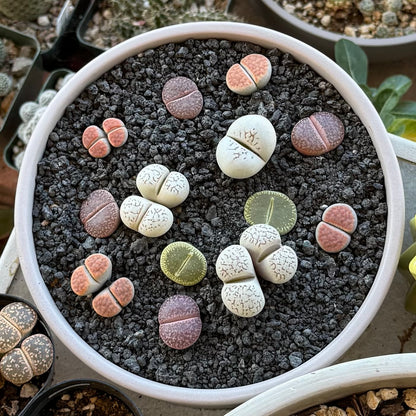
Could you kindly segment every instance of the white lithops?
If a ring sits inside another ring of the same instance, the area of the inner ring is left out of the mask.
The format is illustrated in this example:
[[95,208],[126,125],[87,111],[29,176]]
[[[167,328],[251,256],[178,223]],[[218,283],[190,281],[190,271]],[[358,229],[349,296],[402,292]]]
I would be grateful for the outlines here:
[[171,227],[173,223],[173,216],[171,211],[166,207],[157,203],[148,200],[139,196],[133,195],[126,198],[120,206],[120,216],[123,223],[128,227],[147,237],[158,237],[166,233]]
[[249,252],[243,247],[239,245],[232,245],[223,250],[218,257],[216,263],[216,271],[218,276],[224,283],[221,294],[224,305],[234,314],[241,317],[252,317],[261,312],[265,304],[265,299],[261,288],[255,273],[254,267]]
[[239,179],[244,179],[252,176],[259,172],[265,165],[270,158],[274,151],[276,146],[276,133],[272,124],[268,119],[260,115],[247,115],[239,118],[232,123],[229,128],[225,137],[219,141],[216,151],[216,158],[219,166],[223,173],[232,178]]
[[160,164],[150,164],[142,169],[137,176],[136,183],[138,189],[143,197],[155,202],[159,203],[169,208],[172,208],[182,203],[189,196],[189,183],[185,176],[179,172],[174,171],[170,172],[168,168]]

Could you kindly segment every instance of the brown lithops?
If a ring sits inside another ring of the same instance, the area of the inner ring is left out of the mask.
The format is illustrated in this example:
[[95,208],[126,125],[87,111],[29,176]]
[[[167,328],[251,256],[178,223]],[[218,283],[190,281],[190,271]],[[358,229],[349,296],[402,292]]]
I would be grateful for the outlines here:
[[132,282],[127,278],[123,277],[118,279],[110,285],[110,287],[99,293],[93,300],[92,305],[95,312],[103,317],[112,317],[121,312],[122,308],[129,304],[132,300],[134,296],[134,287]]
[[85,201],[81,204],[80,217],[81,221],[87,233],[96,238],[104,238],[110,236],[116,230],[120,223],[120,217],[118,205],[111,193],[103,189],[99,189],[92,192]]
[[87,149],[90,155],[95,158],[103,158],[107,156],[111,151],[111,147],[107,138],[104,131],[97,126],[91,125],[86,128],[83,133],[82,138],[82,142],[83,146]]
[[162,91],[162,99],[166,107],[170,114],[179,119],[193,119],[201,112],[203,105],[203,99],[202,95],[194,81],[186,77],[180,76],[169,79],[165,84]]
[[159,325],[159,333],[160,337],[165,344],[174,349],[182,350],[187,348],[194,344],[199,338],[202,328],[202,323],[199,308],[196,302],[188,296],[184,295],[174,295],[164,301],[160,308],[158,316]]
[[128,132],[124,123],[120,119],[116,118],[108,118],[104,120],[102,126],[104,131],[107,135],[108,140],[110,144],[114,147],[119,147],[123,145],[126,141],[128,137]]
[[318,156],[328,152],[336,148],[343,141],[345,132],[342,121],[334,114],[327,112],[317,112],[308,117],[301,119],[294,127],[291,134],[291,141],[296,150],[305,155],[310,156]]

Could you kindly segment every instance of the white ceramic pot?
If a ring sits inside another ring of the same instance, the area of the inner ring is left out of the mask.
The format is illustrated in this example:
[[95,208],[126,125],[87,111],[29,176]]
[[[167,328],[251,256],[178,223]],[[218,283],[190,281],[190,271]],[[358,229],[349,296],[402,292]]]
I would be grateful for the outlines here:
[[339,364],[310,373],[279,385],[240,405],[224,416],[287,416],[314,406],[346,397],[352,394],[365,392],[369,390],[393,387],[397,388],[416,387],[416,382],[416,353],[398,354],[366,358]]
[[[89,366],[113,382],[145,395],[172,402],[202,407],[218,407],[238,404],[278,384],[332,363],[346,351],[362,333],[371,321],[381,304],[390,286],[399,257],[404,227],[404,197],[400,171],[394,152],[379,116],[365,95],[355,82],[329,58],[311,47],[295,39],[269,29],[240,23],[209,22],[205,23],[192,23],[159,29],[128,40],[99,56],[79,71],[59,92],[54,99],[47,114],[40,121],[30,141],[20,173],[16,199],[16,216],[15,220],[20,260],[27,284],[38,307],[52,329],[58,337],[69,349]],[[256,384],[219,390],[211,389],[191,389],[167,385],[139,377],[106,360],[77,335],[58,310],[40,274],[35,254],[32,232],[32,213],[37,163],[41,159],[49,134],[63,114],[66,107],[93,81],[124,59],[147,49],[171,42],[180,42],[190,38],[206,39],[217,38],[252,42],[267,48],[278,48],[293,55],[299,61],[308,64],[318,73],[334,85],[364,123],[373,141],[384,172],[389,214],[387,224],[386,244],[377,275],[368,295],[357,313],[341,333],[325,348],[311,359],[293,370],[271,379]]]

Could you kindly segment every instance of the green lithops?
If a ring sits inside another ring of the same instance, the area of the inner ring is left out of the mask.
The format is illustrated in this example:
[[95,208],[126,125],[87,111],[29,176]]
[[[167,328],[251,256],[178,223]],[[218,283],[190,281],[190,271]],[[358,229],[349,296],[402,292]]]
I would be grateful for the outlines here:
[[186,286],[192,286],[200,282],[206,274],[207,270],[207,263],[204,255],[199,250],[189,243],[183,242],[174,242],[165,247],[161,254],[160,265],[163,272],[167,277],[176,283]]
[[291,231],[295,224],[297,219],[297,212],[296,207],[292,200],[285,194],[275,191],[266,191],[268,190],[258,192],[250,196],[246,202],[244,209],[244,216],[246,220],[250,225],[259,224],[267,224],[273,226],[279,231],[280,235],[284,235]]

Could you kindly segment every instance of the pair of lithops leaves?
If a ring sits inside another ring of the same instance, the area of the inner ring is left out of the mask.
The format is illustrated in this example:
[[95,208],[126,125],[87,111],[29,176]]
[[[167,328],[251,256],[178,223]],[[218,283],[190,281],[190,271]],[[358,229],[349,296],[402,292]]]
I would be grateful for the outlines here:
[[22,302],[13,302],[3,307],[0,313],[0,353],[4,355],[0,362],[0,371],[4,379],[16,385],[21,385],[29,381],[34,377],[42,374],[49,370],[52,364],[54,355],[54,350],[51,340],[45,335],[41,333],[30,335],[37,322],[37,314],[30,306]]
[[[75,269],[71,276],[71,287],[74,293],[80,296],[87,296],[101,289],[106,282],[110,279],[112,272],[112,264],[110,259],[102,253],[94,253],[86,258],[83,264]],[[108,287],[95,296],[92,302],[92,306],[95,312],[103,317],[112,317],[121,312],[122,308],[128,305],[134,297],[134,287],[132,282],[126,277],[121,277],[116,280]]]
[[244,231],[240,238],[240,244],[229,246],[220,253],[216,263],[216,271],[218,276],[224,283],[221,294],[224,305],[234,314],[243,317],[251,317],[260,313],[266,303],[257,275],[276,284],[281,284],[290,280],[294,275],[297,269],[298,260],[295,251],[288,246],[282,245],[279,232],[272,226],[264,224],[255,224]]
[[137,176],[136,181],[136,185],[142,196],[132,195],[125,199],[120,208],[120,216],[123,223],[128,227],[148,237],[158,237],[166,233],[171,227],[173,223],[173,215],[170,209],[180,204],[186,199],[189,194],[189,184],[185,176],[179,172],[171,172],[165,166],[158,164],[151,164],[142,169]]

